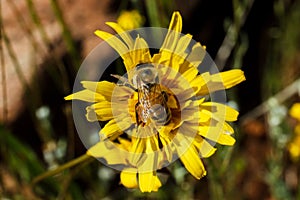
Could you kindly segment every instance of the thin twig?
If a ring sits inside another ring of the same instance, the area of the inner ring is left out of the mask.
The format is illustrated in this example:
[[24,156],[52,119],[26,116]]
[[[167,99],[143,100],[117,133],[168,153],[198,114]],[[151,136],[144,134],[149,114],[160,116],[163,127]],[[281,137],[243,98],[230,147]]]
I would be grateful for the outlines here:
[[25,21],[23,16],[17,8],[17,7],[14,1],[8,1],[9,4],[11,8],[13,13],[14,13],[14,17],[16,17],[17,21],[22,29],[23,29],[26,35],[27,35],[33,46],[34,50],[36,50],[37,53],[41,53],[38,42],[37,41],[33,35],[32,33],[32,29],[30,29],[29,25],[27,25]]
[[51,44],[51,43],[47,34],[45,30],[37,13],[37,11],[34,4],[32,0],[26,0],[27,6],[29,10],[29,12],[34,23],[37,27],[40,32],[42,37],[45,42],[46,42],[47,46],[50,46]]
[[[41,56],[49,55],[54,62],[62,78],[62,79],[57,78],[56,74],[53,73],[53,68],[46,67],[45,69],[49,74],[52,79],[56,84],[58,86],[62,86],[64,93],[69,92],[70,88],[69,83],[69,79],[64,65],[61,59],[57,58],[57,56],[52,49],[51,41],[41,22],[40,18],[34,5],[31,0],[27,0],[27,4],[33,24],[36,26],[37,30],[41,36],[42,40],[48,49],[40,48],[39,41],[34,36],[33,32],[34,28],[30,28],[26,23],[23,16],[18,9],[14,2],[15,1],[8,1],[20,26],[24,31],[26,35],[30,40],[33,47],[36,52],[41,54]],[[74,146],[74,128],[68,128],[68,140],[70,145]],[[66,115],[67,119],[69,125],[71,120],[71,115]],[[68,157],[72,157],[74,150],[72,150]],[[36,72],[33,74],[37,74],[37,70]],[[37,92],[40,90],[34,90]],[[68,127],[72,127],[70,124]]]
[[239,16],[236,16],[236,18],[235,22],[231,24],[227,31],[227,33],[223,41],[221,46],[218,51],[215,60],[216,66],[218,66],[219,70],[223,69],[223,68],[231,53],[233,49],[236,44],[238,37],[237,37],[241,27],[242,27],[245,22],[254,2],[254,0],[249,0],[247,7],[246,5],[244,9],[243,8],[239,7],[236,9],[243,9],[243,10],[238,11],[243,15]]
[[61,200],[66,199],[66,197],[68,193],[68,189],[75,175],[79,173],[83,167],[84,167],[92,161],[94,160],[92,159],[91,159],[87,160],[87,161],[80,164],[70,171],[69,175],[66,177],[64,177],[64,179],[62,183],[62,187],[61,187],[62,189],[60,193],[58,194],[57,199],[57,200]]
[[44,56],[49,54],[55,63],[63,78],[62,81],[55,77],[51,70],[53,69],[45,68],[56,83],[56,85],[61,85],[62,82],[64,92],[70,91],[69,90],[69,82],[67,73],[64,64],[63,64],[61,59],[58,59],[53,50],[52,51],[52,46],[51,41],[44,28],[39,17],[36,9],[32,1],[31,0],[27,0],[27,5],[30,13],[31,19],[39,32],[41,36],[42,40],[46,45],[46,50],[42,49],[44,48],[39,48],[38,41],[36,41],[31,29],[27,27],[25,21],[13,2],[14,1],[9,1],[12,8],[14,12],[17,17],[22,29],[24,29],[33,45],[33,46],[37,53],[42,52]]
[[286,100],[290,98],[291,96],[296,94],[299,93],[300,89],[300,79],[298,79],[284,89],[258,106],[251,111],[240,118],[241,123],[242,125],[270,111],[273,107],[278,105],[282,103]]
[[57,1],[58,0],[52,0],[50,1],[51,3],[52,9],[54,13],[56,18],[62,29],[62,32],[63,38],[66,44],[67,49],[69,52],[72,59],[73,64],[73,68],[74,66],[76,70],[77,69],[80,67],[80,56],[78,52],[74,41],[71,34],[70,30],[69,30],[67,25],[62,14],[62,12]]

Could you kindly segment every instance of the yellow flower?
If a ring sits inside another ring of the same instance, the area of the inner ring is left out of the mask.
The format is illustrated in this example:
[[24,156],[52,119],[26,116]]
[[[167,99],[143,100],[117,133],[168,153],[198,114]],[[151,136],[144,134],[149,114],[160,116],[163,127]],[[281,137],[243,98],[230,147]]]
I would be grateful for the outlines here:
[[294,133],[293,137],[291,141],[288,145],[287,147],[291,157],[294,162],[298,161],[300,157],[300,103],[296,103],[290,108],[289,112],[290,116],[296,119],[297,120],[297,124],[294,129]]
[[187,51],[192,39],[191,35],[181,35],[182,25],[182,19],[179,12],[174,12],[166,35],[158,53],[151,55],[146,41],[138,35],[134,40],[119,24],[111,22],[106,23],[118,33],[120,37],[98,30],[95,33],[117,51],[122,58],[127,72],[126,78],[115,75],[119,80],[118,84],[105,81],[98,82],[82,81],[82,85],[85,89],[65,97],[66,100],[76,99],[93,103],[87,109],[86,117],[90,121],[109,121],[99,132],[101,140],[87,151],[87,154],[99,158],[104,158],[108,165],[122,165],[123,169],[120,176],[121,183],[128,188],[139,188],[143,192],[157,191],[162,184],[156,171],[169,164],[179,158],[185,167],[195,178],[199,179],[207,174],[201,159],[212,155],[215,151],[214,144],[233,145],[236,141],[231,135],[234,131],[228,123],[237,119],[238,112],[224,104],[207,100],[207,96],[211,93],[229,88],[245,80],[243,70],[232,70],[225,72],[211,74],[207,72],[200,74],[197,68],[204,56],[204,50],[200,43],[193,44],[191,51]]
[[141,27],[144,23],[145,20],[143,16],[136,10],[131,10],[133,11],[123,11],[121,12],[119,18],[118,16],[117,23],[125,30],[130,30],[135,29]]
[[295,103],[291,108],[289,112],[290,116],[291,116],[296,119],[297,119],[300,124],[300,103]]

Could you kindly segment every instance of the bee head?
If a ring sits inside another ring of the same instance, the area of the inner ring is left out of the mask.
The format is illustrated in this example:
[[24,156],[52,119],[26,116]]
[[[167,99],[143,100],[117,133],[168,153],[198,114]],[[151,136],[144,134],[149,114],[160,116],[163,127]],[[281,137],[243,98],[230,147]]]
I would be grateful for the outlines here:
[[155,84],[159,84],[159,78],[157,69],[155,68],[153,64],[147,63],[143,64],[140,64],[136,66],[135,72],[133,77],[133,81],[134,85],[137,85],[138,82],[143,85]]

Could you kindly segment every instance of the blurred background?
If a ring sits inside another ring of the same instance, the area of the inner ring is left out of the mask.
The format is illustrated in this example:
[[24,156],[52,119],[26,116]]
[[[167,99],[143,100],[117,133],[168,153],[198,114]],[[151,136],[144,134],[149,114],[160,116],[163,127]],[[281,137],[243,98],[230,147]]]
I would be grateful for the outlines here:
[[[245,199],[249,200],[266,199],[300,199],[299,179],[300,175],[300,108],[292,105],[299,102],[300,86],[300,0],[294,0],[226,0],[222,1],[194,0],[184,1],[150,0],[1,0],[1,28],[0,61],[1,65],[0,112],[0,199]],[[97,29],[112,32],[110,28],[105,25],[105,21],[117,21],[126,28],[136,28],[144,26],[152,26],[167,27],[174,10],[179,10],[183,18],[183,34],[190,33],[195,40],[206,46],[207,51],[221,69],[226,70],[237,68],[244,70],[247,80],[227,92],[228,103],[240,111],[239,120],[234,124],[236,143],[233,147],[218,146],[218,150],[212,157],[203,160],[209,175],[198,181],[185,171],[180,162],[174,163],[163,172],[168,178],[164,186],[157,193],[145,194],[135,190],[128,190],[119,184],[119,173],[103,165],[96,160],[87,160],[52,177],[33,185],[32,180],[41,173],[55,168],[84,154],[86,150],[76,132],[72,117],[71,102],[65,102],[63,97],[71,93],[76,73],[84,59],[94,47],[102,41],[92,33]]]

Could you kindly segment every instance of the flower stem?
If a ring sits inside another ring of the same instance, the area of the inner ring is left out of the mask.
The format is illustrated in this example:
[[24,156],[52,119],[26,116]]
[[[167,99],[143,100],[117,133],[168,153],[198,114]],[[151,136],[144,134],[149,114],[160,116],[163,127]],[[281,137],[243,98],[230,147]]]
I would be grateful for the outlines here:
[[34,178],[32,182],[32,185],[34,185],[42,180],[59,173],[74,166],[79,164],[80,163],[87,161],[90,159],[94,158],[86,154],[83,155],[66,163],[52,170],[46,172]]
[[212,161],[210,161],[210,164],[208,168],[207,167],[208,172],[209,186],[209,192],[211,199],[217,200],[221,200],[224,199],[223,187],[220,179],[220,175],[217,170],[216,167]]

